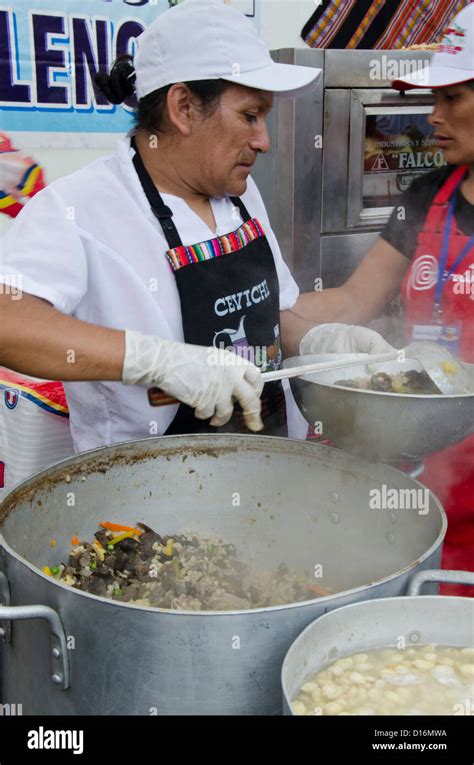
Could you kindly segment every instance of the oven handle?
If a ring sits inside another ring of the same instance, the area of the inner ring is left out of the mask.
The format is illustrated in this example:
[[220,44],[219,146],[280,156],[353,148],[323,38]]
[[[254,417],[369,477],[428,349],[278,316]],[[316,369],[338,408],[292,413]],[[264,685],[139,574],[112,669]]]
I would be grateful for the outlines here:
[[56,686],[60,686],[65,691],[70,685],[70,675],[65,631],[59,616],[55,610],[47,606],[39,605],[20,606],[14,607],[10,606],[10,593],[7,577],[0,571],[0,602],[6,605],[0,605],[0,624],[3,620],[4,625],[0,627],[0,642],[12,643],[11,621],[33,619],[43,619],[49,622],[51,646],[51,680]]
[[417,88],[413,90],[400,90],[400,96],[404,98],[418,98],[421,96],[432,96],[432,92],[426,88]]

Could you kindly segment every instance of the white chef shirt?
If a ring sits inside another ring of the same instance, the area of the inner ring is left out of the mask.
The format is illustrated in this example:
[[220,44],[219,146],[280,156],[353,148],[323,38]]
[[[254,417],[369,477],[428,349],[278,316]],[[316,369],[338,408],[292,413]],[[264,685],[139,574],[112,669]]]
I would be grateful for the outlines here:
[[[28,202],[0,242],[0,284],[17,277],[21,291],[47,300],[59,311],[91,323],[120,330],[128,329],[179,341],[184,339],[179,297],[174,275],[165,256],[168,246],[162,230],[149,205],[133,165],[130,134],[118,142],[116,153],[99,159],[48,186]],[[70,426],[76,452],[119,442],[163,434],[175,416],[177,405],[154,409],[148,405],[147,386],[127,386],[117,382],[64,382],[70,413]],[[249,176],[247,190],[242,199],[251,216],[260,219],[274,256],[280,286],[280,310],[290,309],[298,298],[299,290],[286,265],[271,227],[262,198],[253,180]],[[194,244],[217,236],[184,200],[173,195],[163,194],[164,203],[172,209],[174,222],[184,245]],[[229,198],[213,199],[211,204],[220,235],[235,230],[242,222]]]

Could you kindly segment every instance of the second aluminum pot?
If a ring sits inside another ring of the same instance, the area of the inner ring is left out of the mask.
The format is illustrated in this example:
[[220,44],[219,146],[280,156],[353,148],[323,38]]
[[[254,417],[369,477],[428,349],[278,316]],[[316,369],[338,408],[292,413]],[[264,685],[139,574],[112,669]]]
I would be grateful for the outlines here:
[[[447,582],[474,585],[474,572],[441,571],[420,571],[412,578],[406,598],[383,598],[376,601],[353,604],[324,615],[308,626],[294,642],[288,651],[282,667],[282,679],[284,714],[293,714],[291,704],[303,684],[315,674],[337,659],[352,654],[380,648],[433,644],[460,647],[472,647],[474,643],[474,599],[466,597],[426,595],[419,598],[422,586],[432,582]],[[470,714],[470,700],[465,700],[466,711],[458,710],[458,714]]]

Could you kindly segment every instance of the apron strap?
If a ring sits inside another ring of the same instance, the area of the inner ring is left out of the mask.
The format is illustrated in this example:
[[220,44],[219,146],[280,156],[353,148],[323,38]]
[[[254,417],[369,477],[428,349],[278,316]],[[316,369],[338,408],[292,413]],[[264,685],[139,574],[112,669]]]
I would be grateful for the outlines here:
[[[131,145],[135,152],[133,163],[145,194],[152,210],[159,222],[162,228],[170,249],[174,249],[178,247],[182,246],[182,241],[172,220],[173,213],[170,208],[166,206],[159,192],[145,167],[138,150],[134,136],[132,136]],[[244,223],[252,219],[245,205],[240,197],[230,197],[233,204],[239,208],[240,214]]]
[[444,205],[449,202],[453,193],[454,193],[468,171],[468,166],[466,165],[456,167],[453,171],[447,178],[433,199],[432,204],[435,205]]
[[170,249],[174,249],[183,245],[177,230],[172,220],[173,213],[170,208],[165,205],[161,196],[144,165],[144,164],[139,154],[134,135],[131,141],[131,146],[135,152],[133,163],[145,194],[151,207],[152,211],[158,220],[162,228]]
[[234,206],[238,207],[243,221],[244,223],[250,220],[251,217],[245,205],[240,197],[229,197],[234,205]]

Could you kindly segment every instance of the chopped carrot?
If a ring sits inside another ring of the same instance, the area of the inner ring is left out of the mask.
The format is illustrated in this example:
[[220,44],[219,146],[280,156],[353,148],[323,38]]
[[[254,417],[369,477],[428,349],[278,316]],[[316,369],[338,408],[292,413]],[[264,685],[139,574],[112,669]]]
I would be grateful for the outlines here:
[[323,597],[329,594],[331,594],[331,590],[316,584],[310,584],[307,587],[317,595],[321,597]]
[[71,540],[71,544],[74,546],[78,546],[80,541],[78,536],[76,535],[74,535]]
[[115,523],[107,522],[100,522],[100,526],[111,531],[129,532],[133,532],[135,534],[140,535],[144,532],[135,528]]

